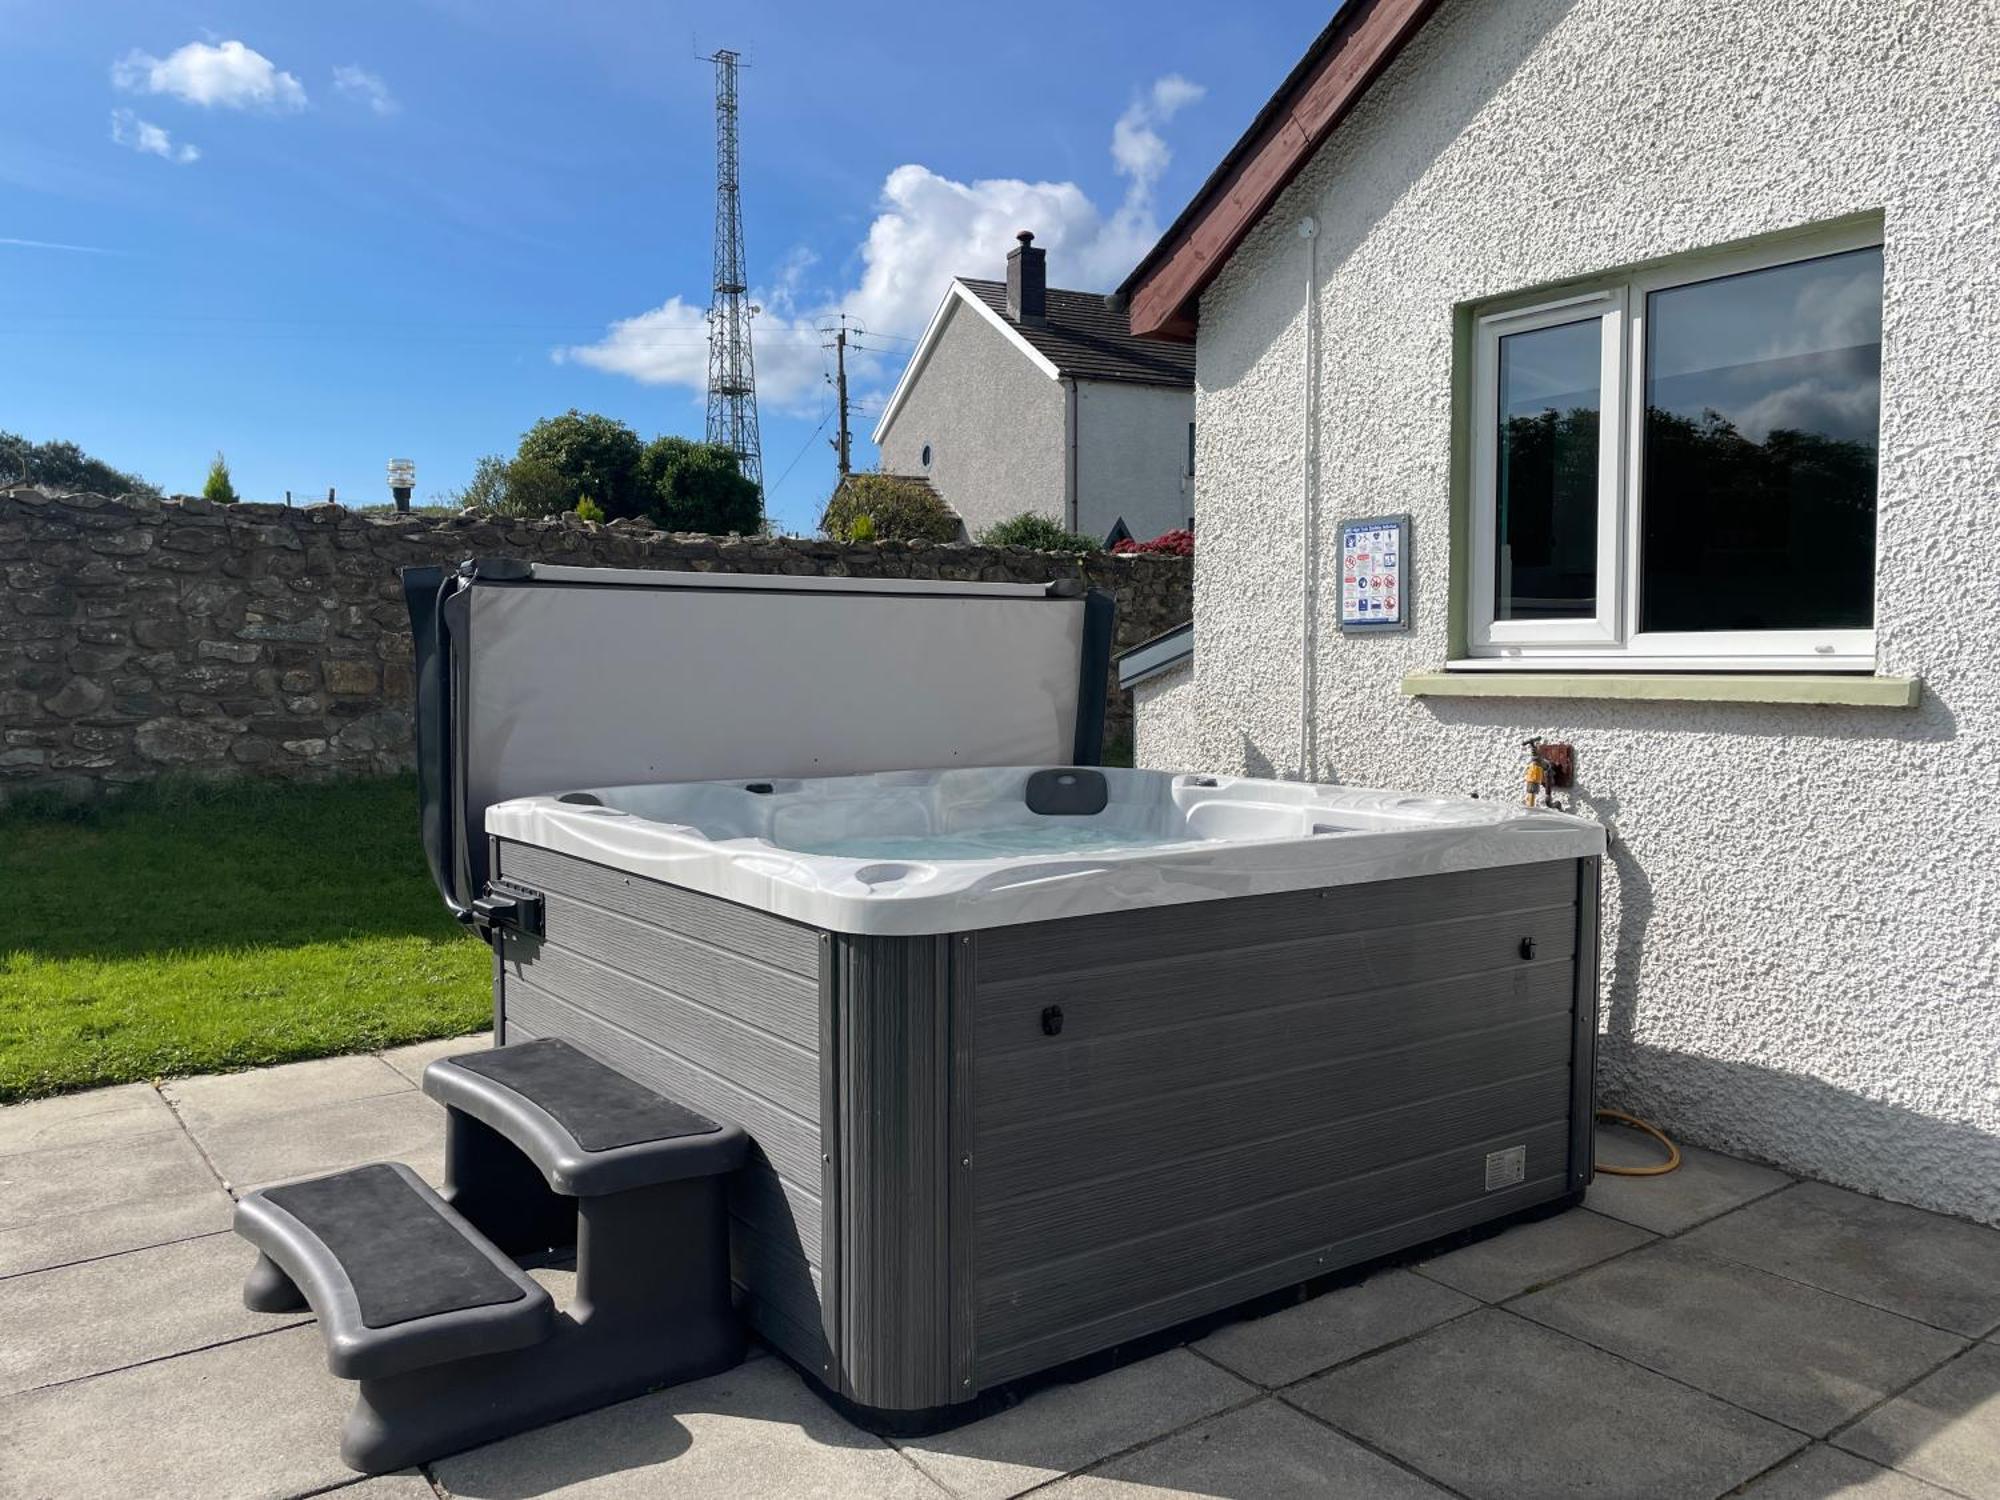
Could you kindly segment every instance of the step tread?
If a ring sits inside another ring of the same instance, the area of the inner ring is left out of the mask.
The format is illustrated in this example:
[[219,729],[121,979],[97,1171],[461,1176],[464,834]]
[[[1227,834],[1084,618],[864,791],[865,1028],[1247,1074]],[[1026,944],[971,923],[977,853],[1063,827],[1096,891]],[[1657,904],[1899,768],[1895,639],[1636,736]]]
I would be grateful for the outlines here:
[[586,1198],[660,1183],[726,1173],[740,1164],[750,1144],[741,1128],[699,1114],[559,1038],[542,1038],[436,1060],[425,1069],[422,1087],[431,1097],[484,1123],[510,1141],[541,1170],[550,1187],[559,1194]]
[[325,1177],[266,1190],[264,1196],[310,1229],[341,1265],[354,1288],[362,1325],[372,1329],[465,1309],[521,1300],[527,1293],[443,1215],[434,1211],[387,1164],[375,1164]]
[[383,1162],[246,1193],[236,1207],[235,1228],[291,1277],[320,1320],[332,1371],[347,1378],[380,1376],[542,1342],[555,1331],[554,1307],[546,1291],[510,1261],[403,1163]]
[[537,1104],[570,1134],[581,1149],[593,1152],[718,1132],[722,1127],[557,1039],[540,1039],[449,1059],[456,1066],[492,1079]]

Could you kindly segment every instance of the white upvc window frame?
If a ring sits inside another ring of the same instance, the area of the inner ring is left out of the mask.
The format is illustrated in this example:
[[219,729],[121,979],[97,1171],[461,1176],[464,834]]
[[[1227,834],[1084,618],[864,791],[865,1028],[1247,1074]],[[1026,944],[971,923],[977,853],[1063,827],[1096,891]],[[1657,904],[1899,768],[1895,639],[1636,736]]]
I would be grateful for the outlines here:
[[[1753,248],[1707,253],[1536,300],[1517,299],[1474,317],[1469,446],[1469,575],[1464,596],[1468,659],[1451,662],[1458,669],[1624,670],[1874,671],[1875,629],[1649,632],[1640,629],[1646,323],[1651,293],[1883,244],[1881,226],[1873,223],[1791,235]],[[1496,619],[1497,500],[1499,339],[1509,335],[1591,319],[1602,319],[1596,614],[1588,619],[1512,621]]]

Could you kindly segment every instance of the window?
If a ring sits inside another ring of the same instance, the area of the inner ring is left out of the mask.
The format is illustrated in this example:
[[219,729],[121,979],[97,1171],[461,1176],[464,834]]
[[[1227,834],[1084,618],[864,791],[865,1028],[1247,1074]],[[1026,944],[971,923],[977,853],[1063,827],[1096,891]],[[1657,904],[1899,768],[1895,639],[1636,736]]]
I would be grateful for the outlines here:
[[930,444],[926,443],[922,448],[920,458],[920,466],[927,469],[932,465],[932,449]]
[[1872,669],[1882,261],[1877,232],[1702,259],[1476,317],[1472,395],[1469,665],[1833,668]]

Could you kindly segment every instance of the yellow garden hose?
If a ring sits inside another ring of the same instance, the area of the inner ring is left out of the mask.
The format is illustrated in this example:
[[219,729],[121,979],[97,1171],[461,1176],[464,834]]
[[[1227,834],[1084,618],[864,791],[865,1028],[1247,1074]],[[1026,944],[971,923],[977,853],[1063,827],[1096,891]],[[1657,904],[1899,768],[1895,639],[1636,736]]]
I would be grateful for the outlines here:
[[1607,1120],[1633,1128],[1655,1139],[1667,1151],[1667,1158],[1663,1163],[1638,1167],[1613,1166],[1598,1162],[1594,1170],[1603,1174],[1634,1177],[1658,1176],[1673,1172],[1681,1165],[1682,1158],[1678,1147],[1661,1130],[1647,1122],[1618,1110],[1599,1108],[1595,1113],[1598,1120]]

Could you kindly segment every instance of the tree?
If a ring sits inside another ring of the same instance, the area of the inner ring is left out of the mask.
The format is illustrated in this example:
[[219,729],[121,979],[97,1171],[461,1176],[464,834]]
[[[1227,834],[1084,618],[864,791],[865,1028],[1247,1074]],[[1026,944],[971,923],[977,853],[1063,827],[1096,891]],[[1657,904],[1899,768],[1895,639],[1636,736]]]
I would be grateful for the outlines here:
[[556,515],[571,510],[580,498],[580,493],[572,481],[547,463],[518,458],[505,466],[500,496],[493,508],[503,515],[528,518]]
[[485,511],[502,511],[505,496],[509,461],[501,455],[489,454],[477,458],[471,479],[462,488],[445,492],[445,499],[459,507]]
[[856,473],[843,477],[821,515],[820,530],[837,541],[858,541],[855,528],[864,517],[871,525],[876,540],[951,542],[961,535],[961,521],[925,481],[876,472]]
[[43,485],[51,489],[115,495],[134,493],[157,496],[159,489],[137,475],[114,468],[85,453],[75,443],[59,441],[36,444],[15,433],[0,431],[0,485],[17,484]]
[[202,498],[217,504],[236,504],[239,498],[234,488],[229,470],[223,453],[218,450],[209,468],[202,490]]
[[757,486],[742,474],[736,456],[723,447],[674,435],[662,435],[646,445],[638,461],[638,506],[665,530],[713,534],[754,534],[762,524],[761,499]]
[[640,495],[637,472],[642,449],[638,435],[624,422],[597,414],[585,414],[573,408],[563,415],[540,420],[521,438],[515,461],[543,466],[561,479],[568,491],[560,510],[568,510],[578,496],[590,494],[612,519],[641,514],[648,508],[648,501]]

